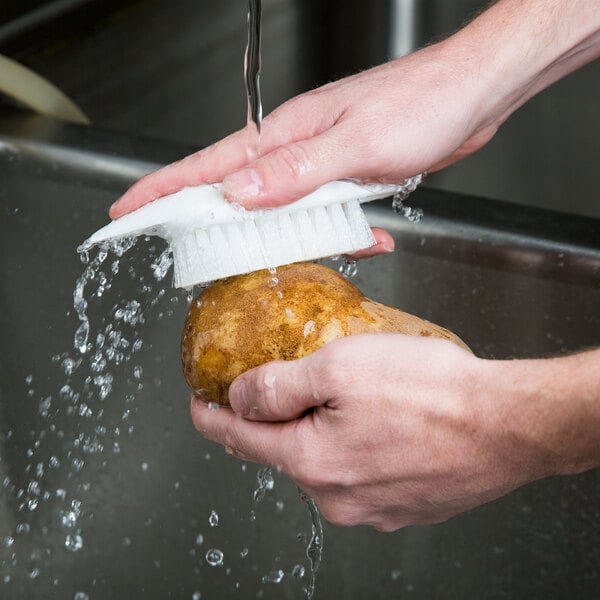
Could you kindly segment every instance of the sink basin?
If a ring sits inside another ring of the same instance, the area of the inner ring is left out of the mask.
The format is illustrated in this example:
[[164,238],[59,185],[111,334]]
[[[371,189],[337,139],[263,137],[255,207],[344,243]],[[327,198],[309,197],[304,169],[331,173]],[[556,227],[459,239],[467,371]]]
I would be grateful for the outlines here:
[[[194,598],[303,598],[311,570],[305,552],[311,535],[311,517],[294,484],[276,472],[262,502],[254,499],[260,467],[235,460],[194,432],[189,415],[189,394],[182,377],[177,347],[188,300],[185,293],[170,288],[170,272],[164,278],[164,247],[156,239],[142,240],[119,259],[111,254],[102,267],[109,284],[99,293],[100,274],[84,288],[90,322],[89,351],[82,356],[73,347],[73,336],[81,322],[73,306],[73,291],[85,268],[76,252],[77,245],[107,220],[107,209],[119,193],[144,173],[189,152],[191,148],[54,123],[38,118],[9,115],[0,122],[1,209],[0,412],[0,596],[7,599]],[[407,310],[454,330],[482,357],[501,358],[536,356],[573,351],[600,344],[600,221],[424,188],[409,199],[426,214],[418,225],[404,220],[384,201],[366,207],[372,224],[388,228],[396,238],[397,252],[361,263],[356,283],[369,297]],[[597,600],[600,587],[600,471],[540,481],[443,524],[383,534],[361,527],[344,529],[324,524],[324,555],[317,577],[315,598],[514,599]],[[94,363],[96,354],[109,362],[104,366]]]

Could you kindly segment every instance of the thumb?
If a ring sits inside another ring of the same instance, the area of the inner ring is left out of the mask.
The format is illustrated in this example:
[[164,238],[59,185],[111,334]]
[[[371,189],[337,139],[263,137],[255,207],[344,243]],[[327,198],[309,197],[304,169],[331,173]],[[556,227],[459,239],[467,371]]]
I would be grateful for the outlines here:
[[307,410],[316,406],[322,405],[315,383],[320,380],[313,371],[311,356],[297,360],[271,362],[246,372],[234,380],[229,389],[229,401],[234,411],[247,419],[261,421],[286,421],[298,418]]
[[335,127],[316,136],[280,146],[255,161],[247,167],[226,176],[223,181],[225,195],[229,200],[239,203],[246,208],[264,208],[285,205],[306,195],[327,182],[343,177],[354,176],[352,163],[354,159],[345,150]]

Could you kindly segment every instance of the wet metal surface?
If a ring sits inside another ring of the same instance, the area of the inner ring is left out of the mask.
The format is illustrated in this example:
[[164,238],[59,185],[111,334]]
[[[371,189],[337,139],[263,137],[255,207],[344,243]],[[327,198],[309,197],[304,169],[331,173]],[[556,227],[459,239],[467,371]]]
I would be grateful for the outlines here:
[[[64,431],[66,443],[77,435],[77,420],[68,419],[56,393],[65,376],[51,356],[71,350],[77,319],[72,309],[73,285],[83,269],[74,248],[107,219],[106,212],[114,198],[143,172],[188,153],[189,148],[27,119],[6,118],[0,122],[0,211],[0,324],[2,352],[0,376],[0,597],[8,599],[70,598],[83,591],[92,599],[119,598],[137,599],[190,598],[199,590],[204,598],[302,598],[302,582],[289,575],[295,564],[307,564],[303,539],[310,530],[308,514],[293,484],[275,473],[275,486],[260,506],[253,503],[257,466],[243,465],[195,433],[188,415],[188,394],[180,370],[178,348],[186,301],[173,303],[168,289],[163,319],[155,315],[144,324],[144,349],[135,359],[143,371],[143,388],[130,405],[123,398],[131,389],[131,368],[115,369],[114,391],[103,406],[109,432],[106,450],[90,458],[79,476],[48,468],[52,449],[33,445],[52,424]],[[394,232],[398,250],[394,254],[361,263],[356,282],[366,294],[454,329],[481,356],[500,358],[536,356],[576,350],[600,344],[600,231],[599,222],[422,188],[408,202],[425,210],[421,224],[409,224],[383,202],[367,207],[371,221]],[[500,500],[439,525],[383,534],[368,529],[325,527],[325,551],[315,598],[408,598],[423,599],[597,600],[600,587],[600,473],[596,471],[579,476],[555,478],[530,485]],[[44,490],[69,490],[86,481],[91,487],[77,491],[85,511],[82,523],[83,548],[75,553],[65,548],[65,533],[52,500],[42,501],[33,512],[20,510],[16,492],[2,486],[5,479],[26,490],[39,461],[46,467],[40,480]],[[134,293],[136,284],[126,276],[128,261],[142,261],[149,247],[143,245],[123,258],[123,277],[111,293],[118,297]],[[58,409],[51,423],[40,415],[39,402],[51,393]],[[225,556],[223,567],[210,567],[204,557],[209,548],[220,548]],[[117,426],[123,429],[119,454],[113,454],[108,440]],[[263,576],[282,568],[286,576],[280,584],[262,583]],[[127,422],[135,430],[125,435],[124,406],[132,409]],[[208,525],[212,509],[220,513],[219,527]],[[14,535],[17,524],[30,523],[30,531]],[[16,537],[7,547],[6,536]]]

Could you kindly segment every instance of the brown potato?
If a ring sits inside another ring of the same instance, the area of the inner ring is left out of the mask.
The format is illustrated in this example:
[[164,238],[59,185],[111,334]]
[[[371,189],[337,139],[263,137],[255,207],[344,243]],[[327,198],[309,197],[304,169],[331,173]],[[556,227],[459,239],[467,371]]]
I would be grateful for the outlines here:
[[315,263],[298,263],[277,268],[275,273],[264,270],[220,280],[208,287],[192,302],[183,330],[181,348],[184,375],[191,388],[205,400],[228,406],[228,389],[232,381],[244,371],[273,360],[293,360],[310,354],[334,339],[354,334],[383,332],[444,338],[467,348],[459,338],[444,328],[394,308],[370,300],[354,285],[334,270]]

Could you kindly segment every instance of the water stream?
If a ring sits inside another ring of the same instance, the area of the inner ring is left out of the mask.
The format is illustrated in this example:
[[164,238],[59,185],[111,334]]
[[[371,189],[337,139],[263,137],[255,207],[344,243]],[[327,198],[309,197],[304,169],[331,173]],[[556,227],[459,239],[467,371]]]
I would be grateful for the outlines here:
[[[244,62],[244,72],[248,105],[247,123],[248,137],[248,156],[259,156],[259,148],[262,119],[262,100],[260,90],[261,47],[261,30],[262,4],[261,0],[249,0],[249,5],[247,21],[248,25],[248,39]],[[318,508],[315,501],[301,493],[301,497],[308,507],[311,520],[312,534],[307,550],[310,567],[310,582],[304,591],[309,600],[313,598],[317,572],[320,566],[323,549],[323,529]],[[254,493],[255,502],[260,502],[273,482],[272,473],[268,467],[258,472],[258,487]],[[284,572],[279,569],[264,577],[262,582],[280,583],[284,576]],[[356,261],[348,261],[344,263],[342,272],[349,277],[353,277],[357,272]],[[294,576],[304,575],[304,568],[300,565],[296,565],[293,572]],[[278,282],[275,272],[272,272],[271,286],[276,286]]]
[[[161,381],[146,365],[154,361],[153,336],[147,335],[148,327],[173,316],[175,305],[183,312],[192,298],[171,288],[172,262],[168,248],[154,246],[151,238],[102,245],[82,254],[83,270],[74,285],[72,318],[76,321],[71,349],[51,356],[56,374],[45,383],[34,374],[23,374],[28,401],[34,403],[40,423],[31,427],[23,472],[3,476],[0,491],[3,506],[15,505],[16,519],[11,529],[0,528],[0,597],[17,598],[10,590],[49,589],[48,596],[94,600],[103,575],[72,592],[73,582],[62,566],[71,563],[73,572],[86,573],[86,565],[103,543],[94,522],[107,519],[101,497],[112,490],[127,503],[143,502],[144,527],[161,529],[160,519],[153,501],[123,495],[118,479],[135,471],[133,447],[138,446],[143,458],[137,471],[141,477],[158,477],[157,486],[172,486],[174,500],[166,512],[180,511],[178,497],[185,489],[179,480],[169,483],[169,473],[154,468],[155,453],[144,447],[148,436],[158,441],[163,434],[144,423],[143,414]],[[285,558],[273,539],[267,544],[275,556],[253,550],[253,543],[264,545],[260,538],[265,522],[283,518],[284,502],[272,495],[276,478],[269,468],[258,469],[255,490],[246,497],[250,505],[249,536],[234,553],[227,538],[228,527],[243,513],[243,497],[233,502],[220,495],[206,517],[204,531],[197,514],[185,518],[180,531],[193,542],[191,550],[177,559],[198,564],[189,575],[197,581],[193,594],[199,599],[205,592],[202,583],[202,565],[217,570],[203,576],[234,579],[236,571],[247,584],[256,569],[256,585],[272,586],[288,581],[300,586],[310,563],[311,581],[307,589],[314,590],[314,569],[310,551],[306,568],[291,549],[287,549]],[[117,517],[122,526],[110,531],[110,547],[143,561],[135,528],[123,527],[123,518]],[[168,569],[159,553],[148,567],[155,569]],[[23,433],[10,430],[3,436],[6,441],[22,439]],[[208,468],[203,486],[211,493],[213,473]],[[309,550],[312,545],[304,534],[299,539]],[[311,512],[311,531],[320,526]],[[258,567],[258,557],[261,563],[272,561],[270,568]],[[250,472],[242,463],[242,481]],[[121,511],[129,513],[136,508],[123,505]],[[211,464],[208,452],[204,458],[207,468]],[[55,562],[64,570],[58,573]]]
[[[29,427],[30,446],[26,451],[24,472],[17,475],[6,474],[0,482],[0,495],[6,505],[15,505],[16,519],[10,530],[0,530],[0,586],[9,591],[13,580],[27,578],[39,589],[53,590],[49,596],[69,584],[55,573],[52,565],[58,553],[66,553],[74,571],[90,559],[95,551],[93,530],[95,519],[104,508],[98,500],[98,483],[91,474],[103,473],[110,480],[116,461],[127,461],[127,447],[136,442],[135,417],[145,400],[143,392],[154,383],[161,384],[155,374],[145,371],[137,357],[146,347],[144,335],[147,324],[171,315],[182,294],[171,289],[169,278],[173,261],[168,248],[156,250],[149,237],[140,242],[135,239],[106,243],[92,249],[81,250],[83,271],[74,284],[72,316],[77,320],[71,349],[57,351],[51,358],[57,374],[51,381],[38,382],[32,373],[23,375],[27,396],[35,405],[41,424]],[[248,97],[249,152],[257,153],[261,130],[262,110],[259,84],[261,0],[249,0],[248,43],[245,60],[245,73]],[[302,494],[310,515],[311,535],[298,534],[298,541],[305,544],[310,580],[302,592],[310,599],[314,595],[316,574],[321,561],[323,545],[323,530],[316,503]],[[228,556],[211,541],[200,554],[198,548],[204,544],[204,535],[194,532],[195,548],[190,549],[190,557],[203,560],[210,567],[224,567]],[[261,584],[279,584],[287,578],[302,581],[307,570],[301,562],[295,561],[289,569],[276,567],[258,577]],[[258,505],[273,488],[275,479],[271,470],[265,467],[258,470],[250,521],[256,522]],[[63,597],[84,600],[94,600],[94,579],[89,588],[76,590]],[[124,277],[135,283],[135,292],[124,297],[116,291],[120,286],[117,277]],[[121,549],[130,549],[137,540],[126,531],[115,531]],[[217,530],[221,527],[220,511],[212,510],[208,518],[209,528]],[[141,473],[152,473],[152,465],[145,460],[138,466]],[[155,527],[156,516],[151,513],[144,526]],[[249,554],[248,546],[237,553],[242,561]],[[276,501],[274,511],[283,512],[283,501]],[[195,590],[191,597],[197,600],[202,597],[202,590]],[[16,433],[10,429],[3,437],[7,442]],[[162,568],[159,559],[154,559],[154,568]],[[181,485],[177,480],[173,486],[176,493]],[[230,575],[232,567],[225,566],[226,575]]]
[[248,105],[247,112],[248,152],[251,157],[257,156],[262,122],[262,101],[260,89],[261,49],[261,34],[262,0],[249,0],[249,6],[247,19],[248,39],[244,59],[244,74]]

